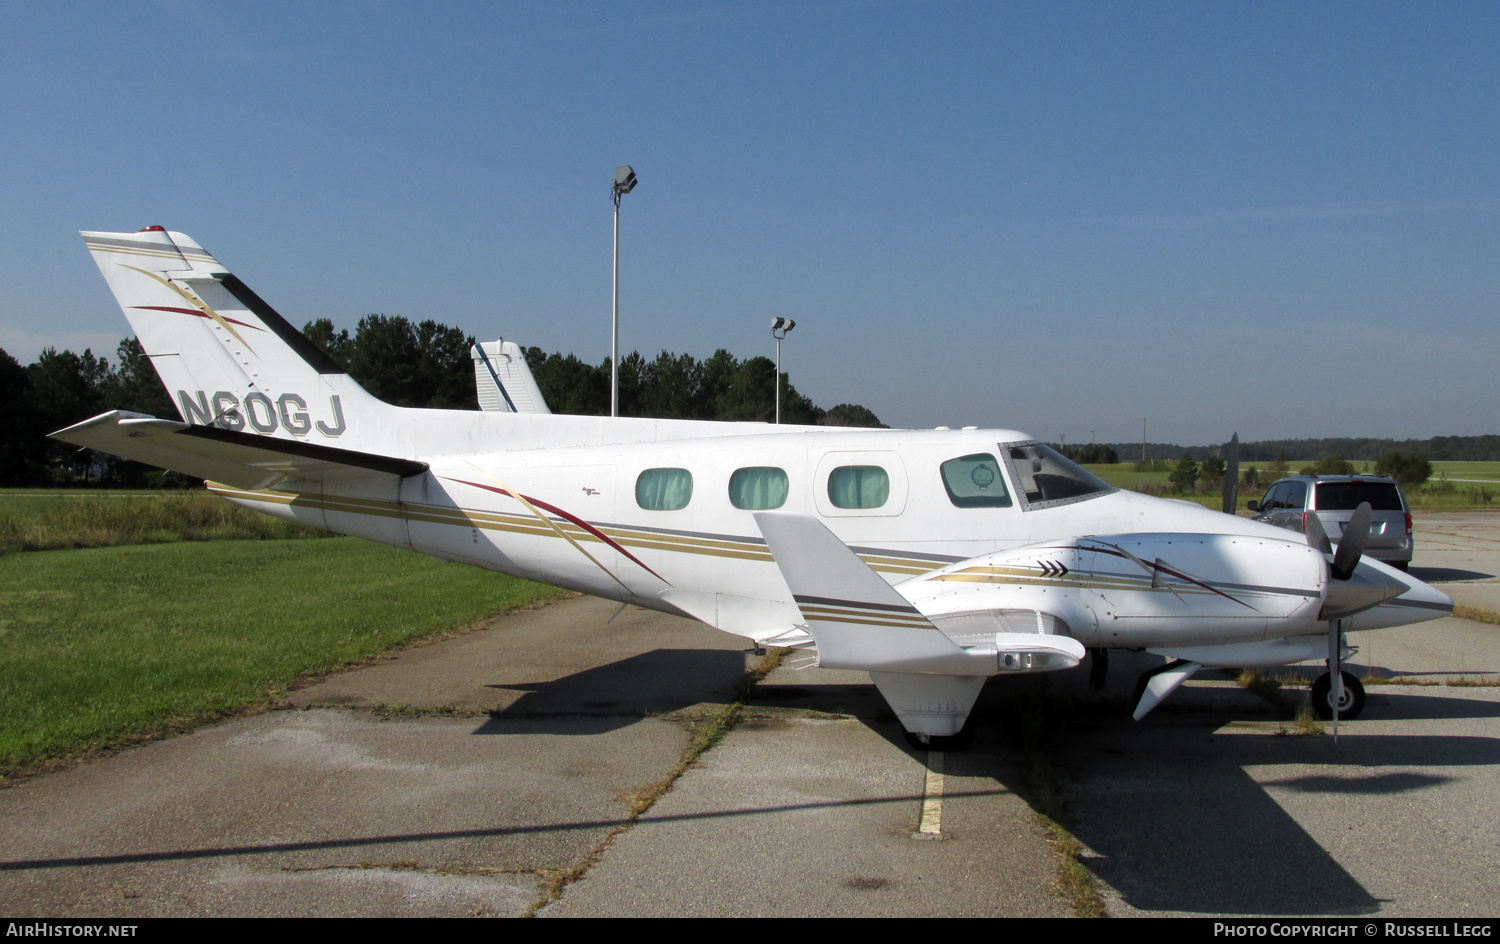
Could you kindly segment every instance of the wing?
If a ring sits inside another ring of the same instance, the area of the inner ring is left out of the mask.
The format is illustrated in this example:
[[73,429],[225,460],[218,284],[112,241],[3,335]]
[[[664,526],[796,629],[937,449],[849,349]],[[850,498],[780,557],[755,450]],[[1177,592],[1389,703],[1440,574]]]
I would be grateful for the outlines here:
[[424,462],[348,450],[293,440],[284,440],[210,426],[194,425],[123,411],[112,411],[51,434],[50,438],[211,481],[220,482],[242,489],[274,488],[288,482],[317,483],[368,481],[386,477],[400,478],[425,472],[428,467]]

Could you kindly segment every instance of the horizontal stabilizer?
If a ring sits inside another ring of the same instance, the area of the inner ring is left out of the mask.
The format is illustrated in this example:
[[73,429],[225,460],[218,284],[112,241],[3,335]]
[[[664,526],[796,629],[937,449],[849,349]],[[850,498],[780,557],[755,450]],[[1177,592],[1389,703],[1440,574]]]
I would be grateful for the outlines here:
[[425,472],[428,466],[422,462],[353,451],[293,440],[278,439],[210,426],[193,425],[122,411],[112,411],[51,434],[51,438],[203,479],[246,489],[274,488],[288,482],[321,483],[409,476]]

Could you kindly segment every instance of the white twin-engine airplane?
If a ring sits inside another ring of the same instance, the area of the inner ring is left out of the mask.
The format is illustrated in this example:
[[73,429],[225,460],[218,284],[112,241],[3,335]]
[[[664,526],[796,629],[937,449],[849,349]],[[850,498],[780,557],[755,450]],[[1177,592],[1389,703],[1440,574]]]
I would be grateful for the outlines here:
[[1111,649],[1145,650],[1168,660],[1141,678],[1133,710],[1139,719],[1200,668],[1284,665],[1327,656],[1329,668],[1313,691],[1321,713],[1352,717],[1364,703],[1358,680],[1338,667],[1351,652],[1343,633],[1432,620],[1453,609],[1446,594],[1360,553],[1369,527],[1352,521],[1335,554],[1321,531],[1304,541],[1284,530],[1193,505],[1115,489],[1032,437],[1011,430],[877,430],[549,414],[516,344],[480,344],[473,349],[482,412],[399,408],[375,399],[191,238],[153,226],[136,233],[83,233],[86,244],[181,413],[181,421],[113,411],[52,434],[58,439],[206,479],[214,492],[243,506],[324,528],[699,620],[762,645],[815,649],[823,667],[867,670],[914,742],[955,747],[987,677],[1075,668],[1092,649],[1098,667]]

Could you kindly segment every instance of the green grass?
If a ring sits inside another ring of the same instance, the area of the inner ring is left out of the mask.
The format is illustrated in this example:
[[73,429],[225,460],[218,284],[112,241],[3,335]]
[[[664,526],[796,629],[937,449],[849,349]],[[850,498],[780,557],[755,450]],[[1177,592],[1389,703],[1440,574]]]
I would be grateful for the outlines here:
[[1460,479],[1469,479],[1489,481],[1500,483],[1500,462],[1460,461],[1433,461],[1433,480],[1444,478],[1451,480]]
[[[1444,511],[1500,509],[1500,463],[1478,462],[1434,462],[1433,478],[1418,488],[1404,488],[1408,503],[1414,511]],[[1172,494],[1168,492],[1171,463],[1158,460],[1153,471],[1136,471],[1137,463],[1092,464],[1085,467],[1110,484],[1119,488],[1190,501],[1218,510],[1222,505],[1222,497],[1216,492],[1205,494]],[[1262,484],[1255,487],[1240,486],[1237,507],[1243,512],[1249,499],[1260,499],[1273,480],[1268,474],[1264,464],[1241,462],[1241,472],[1253,464],[1259,470]],[[1286,475],[1294,474],[1310,464],[1312,460],[1288,460]],[[1373,474],[1373,462],[1354,462],[1358,472]],[[1453,479],[1474,479],[1483,481],[1461,482]]]
[[505,610],[561,596],[558,589],[349,538],[317,541],[226,541],[16,554],[0,557],[0,779],[93,751],[139,742],[245,709],[274,703],[296,679],[357,663],[394,646],[440,635]]
[[[1174,498],[1193,502],[1218,510],[1222,505],[1222,497],[1216,492],[1205,494],[1168,494],[1170,483],[1168,477],[1173,463],[1157,461],[1152,471],[1136,471],[1137,463],[1129,462],[1110,464],[1088,464],[1085,468],[1113,486],[1128,490],[1144,492],[1166,498]],[[1242,510],[1247,499],[1260,497],[1261,489],[1247,490],[1242,487],[1239,506]],[[1245,494],[1252,490],[1255,494]]]
[[328,536],[324,531],[245,509],[203,490],[172,492],[48,492],[0,490],[0,554],[12,552],[214,540],[281,539]]

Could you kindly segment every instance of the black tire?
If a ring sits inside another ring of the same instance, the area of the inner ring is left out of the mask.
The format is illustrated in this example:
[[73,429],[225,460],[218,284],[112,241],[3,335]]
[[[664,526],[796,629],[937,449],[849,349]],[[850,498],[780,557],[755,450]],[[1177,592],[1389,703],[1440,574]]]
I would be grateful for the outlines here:
[[[1359,717],[1366,705],[1366,695],[1361,682],[1350,672],[1342,672],[1344,699],[1339,712],[1340,720],[1353,720]],[[1328,720],[1333,718],[1331,675],[1325,672],[1316,679],[1312,687],[1311,697],[1313,709],[1320,719]]]
[[921,751],[959,752],[967,749],[971,744],[974,734],[974,725],[970,721],[957,734],[949,736],[926,736],[926,740],[921,736],[908,731],[904,732],[907,742],[914,750]]
[[1409,572],[1410,563],[1406,561],[1391,561],[1390,565],[1403,572]]

